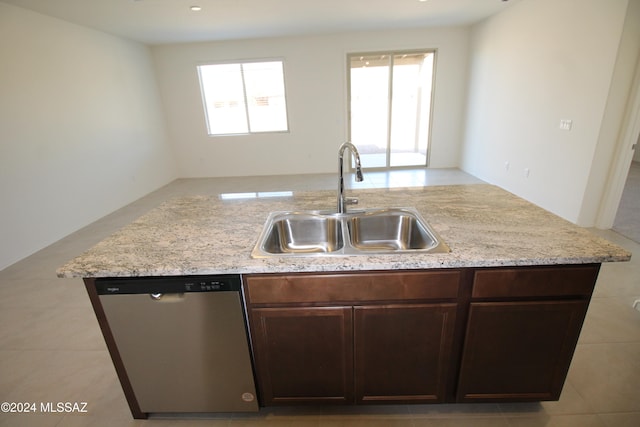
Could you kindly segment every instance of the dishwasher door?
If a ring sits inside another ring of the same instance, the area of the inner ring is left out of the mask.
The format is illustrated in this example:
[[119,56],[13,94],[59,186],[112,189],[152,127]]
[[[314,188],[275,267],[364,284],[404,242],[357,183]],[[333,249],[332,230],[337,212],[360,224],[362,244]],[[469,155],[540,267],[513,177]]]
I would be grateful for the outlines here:
[[144,412],[252,412],[258,410],[251,359],[240,289],[240,276],[224,277],[172,278],[113,280],[97,280],[96,284],[101,304],[140,409]]

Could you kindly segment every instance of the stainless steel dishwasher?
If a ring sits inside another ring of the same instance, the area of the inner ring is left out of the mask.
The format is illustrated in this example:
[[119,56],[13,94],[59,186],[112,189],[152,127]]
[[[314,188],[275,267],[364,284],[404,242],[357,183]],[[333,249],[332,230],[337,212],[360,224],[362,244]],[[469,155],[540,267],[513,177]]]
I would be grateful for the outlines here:
[[238,275],[96,279],[96,289],[108,323],[136,399],[142,412],[151,413],[206,412],[252,412],[258,410],[248,338],[241,293],[241,279]]

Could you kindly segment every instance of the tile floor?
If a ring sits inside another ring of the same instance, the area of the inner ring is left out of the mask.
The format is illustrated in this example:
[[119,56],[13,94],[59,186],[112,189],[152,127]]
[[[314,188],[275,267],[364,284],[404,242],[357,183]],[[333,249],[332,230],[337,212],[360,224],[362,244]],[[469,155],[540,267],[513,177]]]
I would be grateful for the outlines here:
[[[311,175],[307,176],[221,179],[190,179],[178,180],[15,264],[0,272],[0,402],[35,402],[39,413],[27,414],[0,413],[0,426],[54,427],[128,426],[329,427],[389,426],[436,427],[640,427],[640,312],[633,310],[632,302],[640,297],[640,245],[610,231],[593,231],[629,249],[634,255],[631,262],[603,265],[586,321],[560,401],[543,403],[388,406],[348,408],[298,408],[264,409],[258,414],[185,420],[168,419],[132,420],[81,280],[56,278],[54,272],[57,267],[167,198],[179,195],[274,190],[333,189],[336,185],[334,175]],[[364,183],[350,185],[356,189],[366,187],[411,186],[478,183],[477,179],[455,170],[421,170],[366,174]],[[87,413],[42,413],[39,406],[49,402],[87,402]]]

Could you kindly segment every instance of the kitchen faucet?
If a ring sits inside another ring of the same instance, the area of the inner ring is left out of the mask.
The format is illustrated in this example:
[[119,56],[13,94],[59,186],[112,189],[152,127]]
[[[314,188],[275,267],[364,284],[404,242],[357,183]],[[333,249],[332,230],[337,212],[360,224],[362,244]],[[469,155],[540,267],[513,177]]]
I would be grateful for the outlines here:
[[356,181],[359,182],[363,181],[363,177],[361,167],[361,163],[359,153],[356,147],[350,142],[344,142],[340,147],[338,152],[339,170],[338,195],[337,204],[337,212],[341,214],[346,212],[346,204],[357,204],[358,200],[353,198],[344,198],[344,180],[343,175],[344,157],[344,153],[347,148],[349,149],[355,161],[356,173]]

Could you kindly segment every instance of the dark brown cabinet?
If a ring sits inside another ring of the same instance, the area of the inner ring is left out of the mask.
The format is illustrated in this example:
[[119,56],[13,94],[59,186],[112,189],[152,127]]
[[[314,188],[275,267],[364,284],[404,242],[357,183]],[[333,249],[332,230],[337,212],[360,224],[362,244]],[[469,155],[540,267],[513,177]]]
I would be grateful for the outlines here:
[[308,275],[266,275],[248,276],[245,281],[258,387],[263,405],[328,403],[333,404],[426,402],[444,402],[450,369],[457,308],[455,301],[458,291],[460,274],[456,271],[441,272]]
[[501,302],[471,303],[458,391],[459,401],[525,401],[558,400],[587,307],[585,301],[543,301],[539,302]]
[[598,272],[598,268],[577,266],[561,268],[529,268],[488,270],[476,271],[464,343],[457,395],[460,402],[532,401],[555,400],[559,398],[578,338]]
[[408,304],[388,306],[359,306],[354,308],[355,318],[355,383],[357,403],[397,403],[404,402],[419,403],[442,402],[446,392],[447,377],[450,363],[457,304],[447,304]]
[[352,307],[310,307],[308,308],[260,308],[251,310],[252,324],[252,333],[256,363],[259,368],[259,385],[262,400],[271,404],[322,403],[341,404],[352,403],[353,397]]
[[244,276],[244,285],[258,389],[261,405],[490,402],[557,400],[561,392],[599,271],[599,264],[536,267],[480,268],[388,272],[384,271],[341,273],[261,274]]

